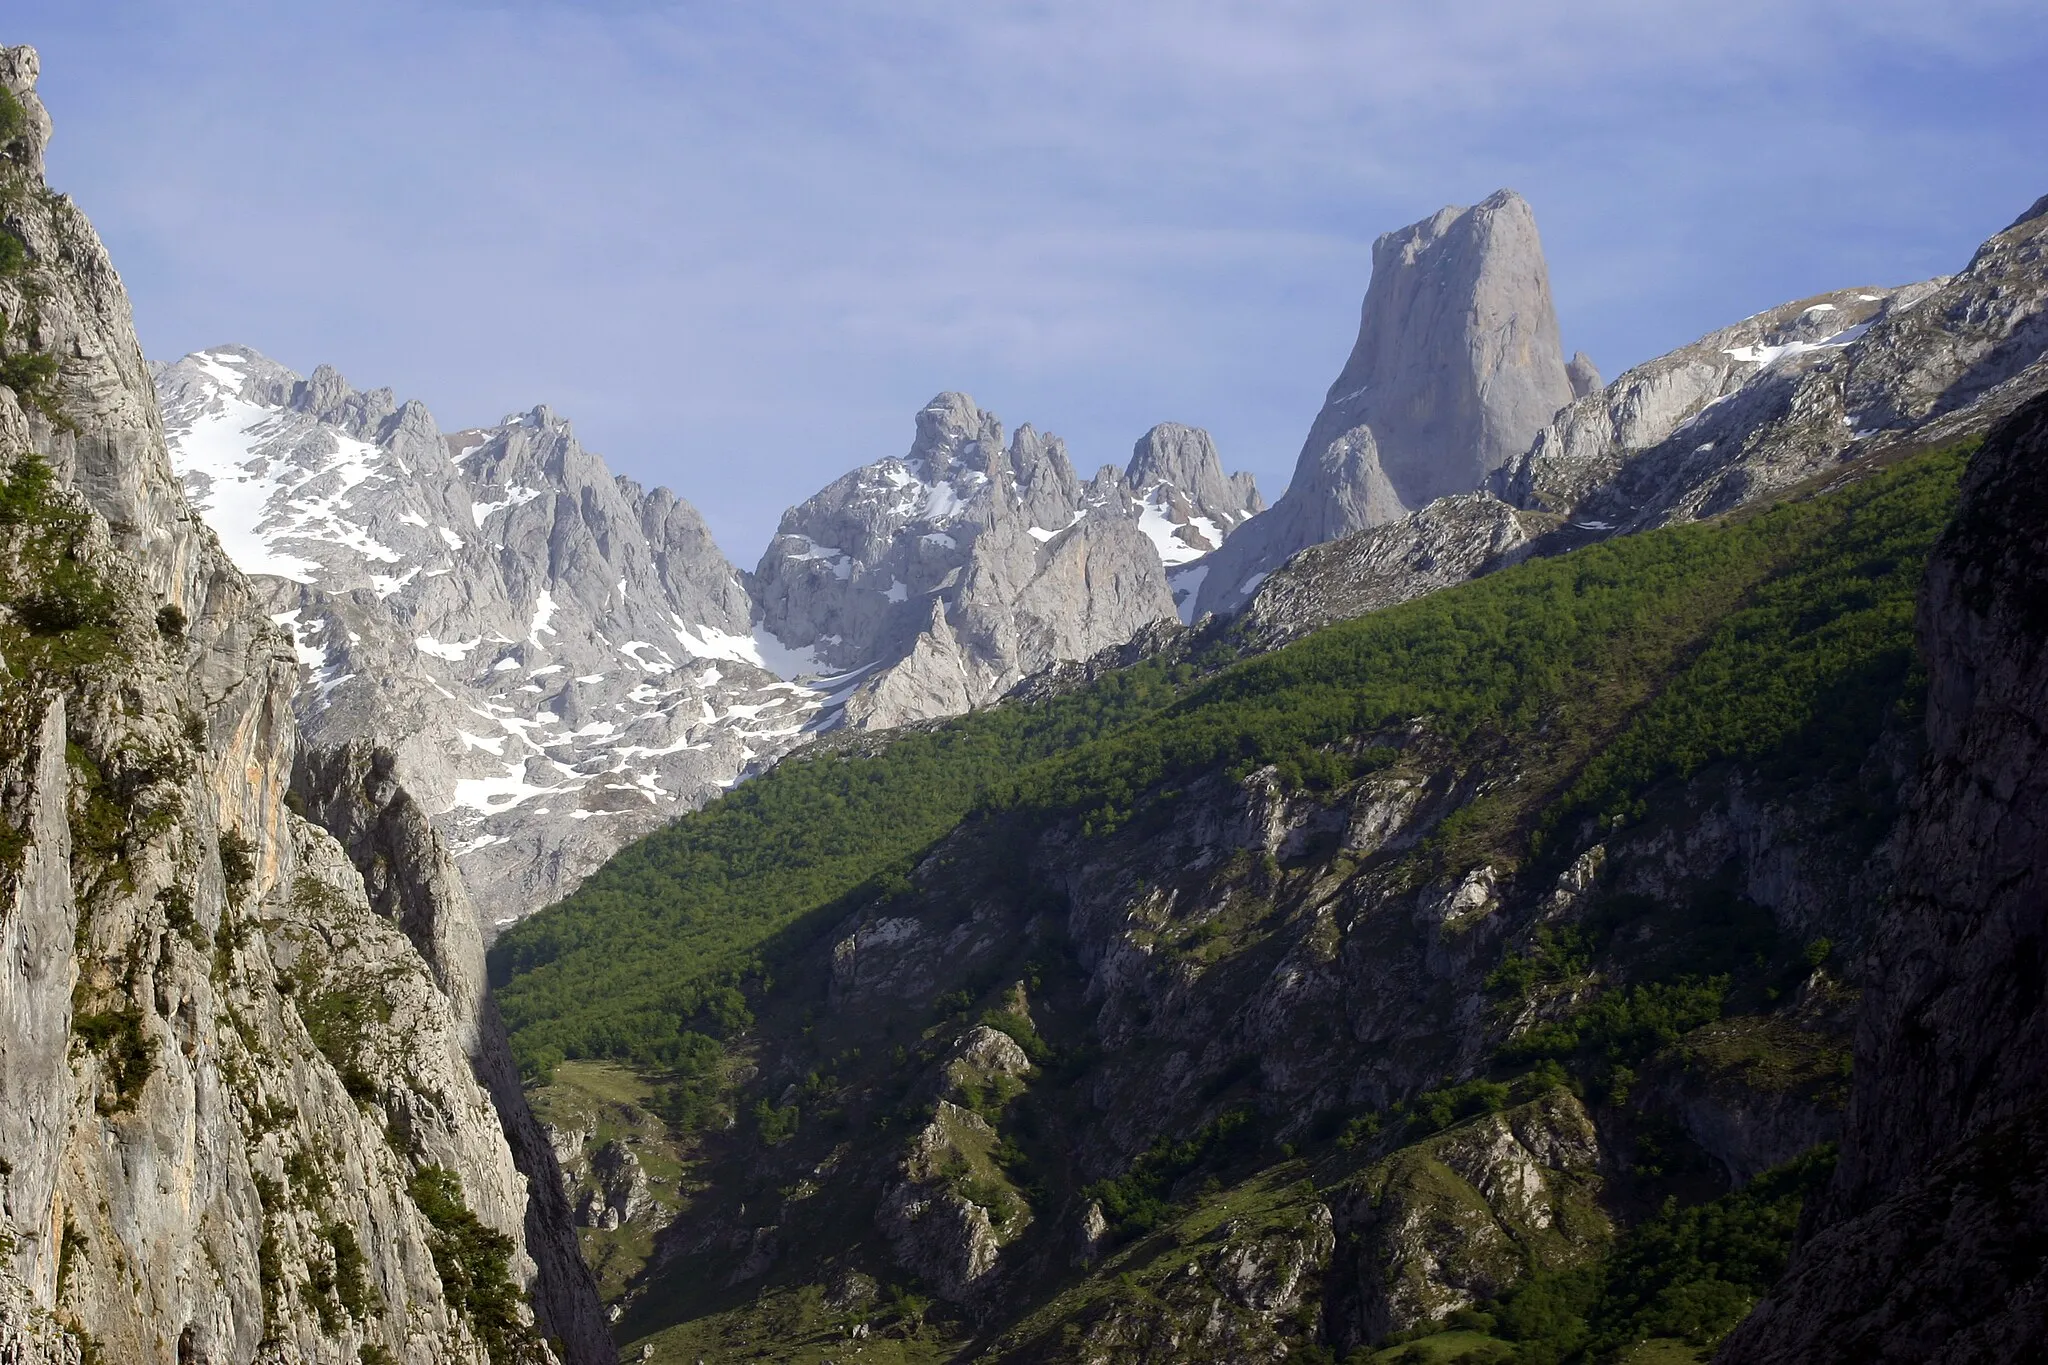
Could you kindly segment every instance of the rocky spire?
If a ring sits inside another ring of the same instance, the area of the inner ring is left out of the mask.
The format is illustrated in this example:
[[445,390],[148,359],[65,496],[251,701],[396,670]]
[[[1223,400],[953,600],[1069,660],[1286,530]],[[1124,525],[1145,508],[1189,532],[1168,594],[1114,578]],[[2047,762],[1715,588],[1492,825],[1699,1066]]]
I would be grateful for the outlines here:
[[1582,398],[1605,387],[1603,378],[1592,360],[1582,351],[1577,351],[1567,365],[1566,370],[1574,399]]
[[1519,195],[1503,189],[1472,208],[1446,207],[1429,218],[1378,238],[1357,340],[1303,446],[1293,481],[1279,502],[1208,560],[1198,599],[1199,610],[1233,610],[1262,576],[1304,547],[1394,519],[1441,496],[1473,490],[1495,469],[1522,452],[1551,416],[1574,397],[1562,352],[1543,254],[1532,211]]
[[1169,422],[1154,426],[1135,444],[1131,460],[1119,478],[1140,524],[1157,548],[1168,569],[1217,549],[1225,538],[1265,507],[1250,473],[1226,475],[1212,439],[1207,431]]

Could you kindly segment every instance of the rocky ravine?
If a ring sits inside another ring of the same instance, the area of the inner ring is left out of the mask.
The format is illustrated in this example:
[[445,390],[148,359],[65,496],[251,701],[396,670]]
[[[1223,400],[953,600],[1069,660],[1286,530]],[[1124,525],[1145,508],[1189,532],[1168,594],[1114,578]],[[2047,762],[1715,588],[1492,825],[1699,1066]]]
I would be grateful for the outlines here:
[[[480,931],[459,898],[414,897],[400,914],[382,881],[454,889],[431,829],[386,847],[372,886],[331,834],[296,811],[315,795],[300,754],[291,702],[298,675],[290,641],[180,492],[122,285],[85,217],[41,179],[49,121],[35,95],[36,53],[0,49],[1,112],[21,114],[0,130],[0,228],[23,247],[0,281],[7,383],[0,387],[0,656],[0,942],[0,1357],[21,1361],[499,1361],[546,1358],[598,1362],[613,1358],[589,1275],[574,1254],[551,1167],[531,1160],[530,1119],[515,1092],[491,1092],[508,1059],[479,986]],[[361,779],[344,763],[327,770],[344,787]]]

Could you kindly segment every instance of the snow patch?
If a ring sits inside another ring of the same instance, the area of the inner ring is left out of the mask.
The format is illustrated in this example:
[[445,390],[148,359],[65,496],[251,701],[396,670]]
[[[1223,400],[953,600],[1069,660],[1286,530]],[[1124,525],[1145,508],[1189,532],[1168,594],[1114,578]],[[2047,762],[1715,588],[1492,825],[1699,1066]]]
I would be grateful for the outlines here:
[[1167,487],[1163,483],[1148,491],[1145,498],[1135,502],[1140,530],[1152,541],[1164,565],[1170,568],[1197,558],[1220,546],[1224,536],[1213,521],[1205,517],[1194,517],[1188,523],[1207,543],[1206,549],[1191,544],[1177,534],[1182,524],[1172,520],[1168,499],[1153,496]]
[[1850,344],[1867,332],[1870,324],[1864,322],[1816,342],[1794,341],[1775,346],[1757,345],[1727,349],[1723,352],[1738,361],[1757,364],[1761,368],[1768,368],[1780,360],[1819,350],[1841,348]]
[[1175,602],[1177,613],[1184,625],[1193,625],[1195,606],[1202,585],[1211,570],[1211,565],[1203,563],[1168,574],[1167,581]]
[[549,591],[544,589],[537,595],[534,615],[529,629],[528,642],[538,645],[542,642],[539,637],[544,633],[552,635],[558,633],[548,624],[557,607]]
[[464,642],[442,642],[430,636],[422,635],[414,640],[415,648],[421,653],[452,662],[459,662],[482,643],[481,638]]
[[505,497],[497,502],[472,502],[472,517],[476,527],[481,528],[488,517],[500,511],[521,506],[542,496],[542,490],[520,485],[510,485],[505,488]]
[[453,805],[490,814],[510,809],[536,797],[558,794],[575,790],[574,784],[549,787],[532,784],[525,779],[525,762],[514,761],[505,763],[505,775],[501,777],[460,779],[456,782]]

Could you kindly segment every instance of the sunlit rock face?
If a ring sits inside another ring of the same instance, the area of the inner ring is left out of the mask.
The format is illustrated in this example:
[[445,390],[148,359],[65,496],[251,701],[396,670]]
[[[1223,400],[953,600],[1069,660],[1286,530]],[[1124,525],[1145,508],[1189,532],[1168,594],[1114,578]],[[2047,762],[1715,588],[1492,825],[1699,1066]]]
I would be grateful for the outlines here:
[[1307,435],[1288,491],[1208,563],[1194,613],[1234,611],[1255,591],[1260,581],[1299,550],[1401,517],[1437,498],[1478,489],[1490,473],[1523,451],[1542,425],[1575,395],[1560,344],[1545,262],[1532,210],[1520,196],[1504,189],[1471,208],[1452,207],[1378,239],[1356,344]]

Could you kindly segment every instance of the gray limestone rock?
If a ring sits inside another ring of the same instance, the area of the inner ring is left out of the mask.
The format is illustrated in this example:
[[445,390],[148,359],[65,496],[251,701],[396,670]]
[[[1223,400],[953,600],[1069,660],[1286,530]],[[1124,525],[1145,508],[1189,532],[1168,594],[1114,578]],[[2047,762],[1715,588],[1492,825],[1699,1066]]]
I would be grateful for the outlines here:
[[1582,350],[1575,353],[1565,367],[1573,399],[1582,398],[1604,387],[1604,381],[1594,363]]
[[[1031,1211],[992,1164],[988,1154],[995,1144],[995,1131],[977,1113],[942,1099],[936,1102],[932,1118],[911,1141],[898,1166],[898,1179],[877,1207],[876,1222],[889,1241],[898,1264],[922,1278],[939,1296],[958,1303],[986,1293],[997,1276],[1004,1246],[1020,1235],[1031,1223]],[[1002,1196],[995,1204],[975,1202]]]
[[1522,452],[1535,432],[1572,398],[1534,215],[1521,197],[1504,189],[1471,209],[1453,207],[1378,239],[1356,344],[1309,432],[1288,491],[1217,554],[1186,572],[1202,571],[1192,614],[1234,611],[1269,573],[1302,548],[1398,518],[1434,499],[1479,488],[1491,472]]
[[1263,582],[1230,628],[1232,637],[1257,650],[1272,649],[1334,622],[1403,602],[1524,558],[1532,541],[1550,527],[1546,521],[1482,492],[1438,499],[1404,518],[1304,550]]
[[447,1000],[462,1054],[494,1105],[514,1165],[525,1182],[516,1209],[524,1224],[528,1252],[539,1270],[534,1287],[538,1317],[549,1333],[571,1343],[576,1359],[601,1359],[610,1348],[597,1287],[575,1241],[562,1173],[554,1146],[527,1104],[501,1017],[488,991],[481,921],[437,829],[397,780],[395,754],[363,739],[336,749],[299,752],[291,788],[310,818],[335,837],[360,877],[371,908],[409,938]]
[[2048,218],[2029,214],[1982,245],[1962,272],[1898,289],[1851,289],[1798,301],[1762,313],[1622,375],[1613,384],[1559,412],[1522,457],[1499,471],[1491,485],[1506,501],[1566,518],[1556,548],[1611,534],[1713,515],[1786,489],[1849,461],[1978,433],[2048,386]]
[[1162,435],[1146,496],[1134,496],[1123,473],[1110,468],[1082,486],[1059,439],[1023,425],[1004,446],[1002,423],[961,394],[940,394],[917,415],[917,436],[908,455],[855,469],[788,513],[752,579],[763,609],[762,631],[846,682],[845,722],[870,729],[960,712],[997,699],[1029,674],[1057,660],[1083,658],[1174,612],[1157,543],[1178,529],[1158,509],[1180,500],[1196,518],[1195,504],[1168,482],[1168,470],[1203,482],[1205,497],[1231,496],[1205,434]]
[[1336,1230],[1348,1245],[1332,1315],[1336,1339],[1349,1346],[1374,1343],[1497,1295],[1534,1264],[1560,1269],[1597,1254],[1612,1232],[1596,1201],[1603,1155],[1596,1126],[1576,1098],[1561,1089],[1525,1106],[1485,1117],[1400,1152],[1354,1180],[1336,1209]]
[[1227,536],[1266,507],[1249,474],[1226,475],[1208,432],[1174,423],[1161,423],[1138,441],[1123,476],[1142,526],[1158,548],[1163,563],[1170,569],[1219,548]]

